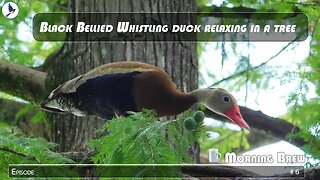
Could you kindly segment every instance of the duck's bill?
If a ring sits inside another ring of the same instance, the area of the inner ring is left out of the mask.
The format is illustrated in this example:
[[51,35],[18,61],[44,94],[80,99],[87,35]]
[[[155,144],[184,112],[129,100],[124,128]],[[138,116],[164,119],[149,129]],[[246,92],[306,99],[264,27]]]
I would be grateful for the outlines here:
[[239,126],[244,129],[250,130],[250,128],[247,123],[246,123],[242,117],[238,106],[236,105],[234,105],[231,109],[225,112],[224,115],[229,119],[235,123]]

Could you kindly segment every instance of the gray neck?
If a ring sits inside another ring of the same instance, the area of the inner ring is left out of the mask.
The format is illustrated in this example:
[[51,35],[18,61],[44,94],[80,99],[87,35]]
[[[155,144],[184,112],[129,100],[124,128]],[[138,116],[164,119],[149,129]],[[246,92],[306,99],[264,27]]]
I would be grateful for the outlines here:
[[206,102],[210,94],[210,90],[206,88],[204,89],[197,89],[191,92],[191,95],[196,98],[197,102],[205,104],[207,104],[207,102]]

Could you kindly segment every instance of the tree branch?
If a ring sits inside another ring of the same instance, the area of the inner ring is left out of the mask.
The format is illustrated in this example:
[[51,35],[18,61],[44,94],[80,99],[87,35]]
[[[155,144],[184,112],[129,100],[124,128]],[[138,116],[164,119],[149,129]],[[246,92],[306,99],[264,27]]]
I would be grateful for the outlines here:
[[[32,118],[40,111],[41,111],[40,107],[25,103],[19,102],[12,100],[4,99],[0,98],[0,121],[4,121],[4,122],[13,126],[16,126],[21,129],[23,133],[27,134],[28,136],[37,137],[42,137],[47,138],[49,137],[47,128],[45,122],[38,122],[36,123],[32,122]],[[28,108],[28,111],[22,114],[18,117],[16,116],[20,111],[24,109],[24,108]],[[31,107],[26,107],[29,106]]]
[[37,162],[39,164],[41,164],[41,162],[34,156],[29,155],[19,152],[9,149],[5,147],[1,147],[0,145],[0,151],[2,151],[17,155],[18,156],[25,157],[31,160],[33,160]]
[[260,111],[255,111],[251,109],[244,107],[240,107],[241,112],[244,118],[245,118],[249,125],[260,130],[262,130],[270,134],[279,139],[284,140],[296,146],[300,147],[304,146],[307,142],[302,138],[290,138],[286,136],[291,133],[296,134],[300,132],[300,128],[296,126],[285,120],[277,118],[272,117],[265,114]]
[[36,103],[38,103],[42,100],[44,96],[45,84],[46,73],[29,68],[19,65],[11,63],[7,61],[0,60],[0,90],[9,94],[22,98],[22,99]]
[[[252,70],[254,70],[259,68],[265,65],[275,58],[290,46],[294,41],[290,41],[286,46],[284,46],[281,50],[271,57],[266,61],[256,66],[252,67],[251,71]],[[233,79],[242,75],[246,73],[247,71],[247,69],[239,72],[237,72],[227,77],[220,80],[209,86],[209,87],[213,87],[220,84],[221,83],[228,80]]]
[[257,9],[245,7],[242,6],[238,7],[234,7],[230,8],[228,7],[224,7],[213,5],[211,6],[207,6],[199,7],[197,8],[197,12],[201,13],[204,12],[216,13],[229,12],[235,12],[235,13],[239,12],[244,13],[253,13],[257,12]]
[[26,119],[31,119],[34,114],[39,110],[41,109],[34,107],[17,119],[16,116],[16,115],[20,110],[24,108],[28,105],[27,103],[23,103],[12,100],[4,99],[0,98],[0,119],[9,124],[14,125],[16,124],[11,124],[15,121],[13,120],[21,121],[19,120],[23,121]]
[[[247,18],[249,19],[253,13],[260,12],[259,9],[250,8],[241,6],[237,7],[230,7],[232,8],[226,7],[224,5],[224,7],[213,5],[212,6],[208,6],[198,7],[197,10],[198,13],[207,13],[207,16],[220,17],[226,16],[222,13],[227,13],[231,12],[236,13],[242,13],[244,14],[240,14],[245,18]],[[297,16],[302,11],[297,7],[295,7],[293,11],[289,13],[285,14],[286,15],[281,18],[283,19],[287,18],[291,18]],[[271,13],[270,16],[260,16],[260,18],[267,20],[273,20],[274,18],[273,14],[277,11],[273,9],[269,9],[262,12],[269,13],[267,12]],[[205,14],[200,14],[203,15]]]
[[76,162],[78,163],[89,164],[93,164],[92,157],[94,155],[94,151],[92,150],[87,150],[89,151],[72,152],[62,152],[61,154],[69,159],[71,159]]

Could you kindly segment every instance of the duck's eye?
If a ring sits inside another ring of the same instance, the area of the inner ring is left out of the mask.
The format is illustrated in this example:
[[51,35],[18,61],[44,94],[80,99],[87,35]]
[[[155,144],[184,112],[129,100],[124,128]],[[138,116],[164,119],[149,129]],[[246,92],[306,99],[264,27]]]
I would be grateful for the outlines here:
[[225,103],[229,103],[230,102],[230,98],[226,95],[224,97],[223,95],[223,100]]

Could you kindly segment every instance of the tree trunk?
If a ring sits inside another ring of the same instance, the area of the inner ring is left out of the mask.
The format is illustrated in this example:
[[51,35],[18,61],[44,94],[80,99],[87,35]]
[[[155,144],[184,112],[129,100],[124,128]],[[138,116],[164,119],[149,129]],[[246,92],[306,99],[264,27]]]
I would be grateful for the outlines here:
[[[172,78],[178,88],[185,92],[195,89],[197,86],[197,70],[196,43],[185,43],[181,40],[179,43],[165,42],[111,42],[107,43],[101,42],[84,42],[66,43],[59,52],[54,55],[54,59],[48,68],[48,72],[46,86],[47,93],[63,82],[103,64],[127,60],[132,60],[144,62],[158,66],[164,69]],[[105,121],[92,116],[84,117],[76,117],[72,115],[66,115],[48,114],[48,118],[51,119],[52,124],[51,129],[51,140],[60,145],[59,150],[63,152],[74,151],[79,151],[87,149],[88,141],[97,136],[96,130],[100,129]],[[155,0],[146,2],[142,0],[131,1],[124,3],[118,0],[106,1],[88,1],[72,0],[69,5],[72,12],[173,12],[178,11],[185,12],[196,11],[196,5],[194,0],[165,1]]]

